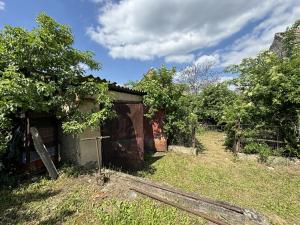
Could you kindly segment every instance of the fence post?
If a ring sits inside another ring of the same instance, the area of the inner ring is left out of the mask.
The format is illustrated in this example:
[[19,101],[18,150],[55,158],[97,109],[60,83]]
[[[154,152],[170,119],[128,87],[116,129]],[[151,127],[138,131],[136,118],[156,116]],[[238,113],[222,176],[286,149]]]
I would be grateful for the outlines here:
[[196,134],[196,130],[195,126],[193,126],[192,131],[192,147],[195,148],[196,144],[195,145],[196,141],[196,136],[195,138]]
[[276,149],[278,152],[279,146],[279,134],[277,130],[277,138]]
[[241,142],[240,133],[241,127],[240,123],[240,119],[238,119],[236,123],[235,136],[234,148],[234,152],[235,154],[239,152],[240,152],[240,148]]

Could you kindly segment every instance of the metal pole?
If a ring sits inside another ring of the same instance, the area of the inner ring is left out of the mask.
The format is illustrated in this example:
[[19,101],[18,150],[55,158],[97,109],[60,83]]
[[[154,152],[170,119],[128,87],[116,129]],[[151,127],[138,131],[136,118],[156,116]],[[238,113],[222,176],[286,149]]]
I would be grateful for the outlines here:
[[101,166],[102,162],[101,164],[102,159],[100,159],[99,149],[98,138],[95,139],[96,143],[96,149],[97,155],[98,169],[98,173],[101,174],[101,168],[102,164]]

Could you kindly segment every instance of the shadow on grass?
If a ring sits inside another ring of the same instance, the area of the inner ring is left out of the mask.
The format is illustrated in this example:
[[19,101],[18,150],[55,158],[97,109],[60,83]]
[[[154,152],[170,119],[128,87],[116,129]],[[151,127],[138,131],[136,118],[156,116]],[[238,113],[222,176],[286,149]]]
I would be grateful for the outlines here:
[[55,215],[56,216],[52,216],[46,220],[40,222],[39,224],[42,225],[55,225],[62,224],[63,222],[66,218],[67,217],[71,216],[76,212],[73,210],[66,209],[59,211],[60,212]]
[[50,197],[52,197],[60,193],[60,190],[55,191],[51,190],[45,190],[25,191],[29,184],[24,184],[18,191],[14,189],[6,189],[2,188],[0,191],[0,224],[13,224],[31,221],[35,219],[39,219],[39,216],[37,212],[32,211],[27,208],[26,204],[32,202],[38,201],[42,201]]
[[62,164],[59,169],[60,171],[60,173],[62,173],[68,176],[68,177],[72,177],[75,178],[81,175],[91,175],[97,171],[95,163],[91,163],[90,165],[87,164],[83,166],[72,164],[74,163],[65,162],[67,163]]
[[197,154],[203,154],[205,150],[206,150],[204,146],[198,139],[197,137],[195,140],[195,147],[197,151]]
[[158,153],[152,152],[146,152],[144,156],[144,164],[142,168],[138,170],[134,171],[131,172],[132,175],[137,175],[141,176],[150,175],[154,174],[156,172],[156,168],[152,165],[158,160],[159,160],[165,156],[163,155],[158,155]]

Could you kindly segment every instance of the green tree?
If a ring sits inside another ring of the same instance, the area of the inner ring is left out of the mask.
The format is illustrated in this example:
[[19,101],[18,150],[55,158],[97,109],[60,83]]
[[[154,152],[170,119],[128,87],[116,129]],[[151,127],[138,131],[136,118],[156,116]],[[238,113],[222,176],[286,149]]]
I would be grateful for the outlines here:
[[[84,71],[79,64],[84,63],[92,70],[100,70],[100,64],[93,59],[93,53],[86,51],[81,51],[72,47],[74,40],[71,31],[69,27],[58,23],[50,17],[42,13],[36,18],[37,27],[30,31],[24,29],[20,27],[5,26],[0,33],[0,128],[1,132],[0,137],[1,149],[3,150],[11,137],[12,121],[13,117],[17,115],[28,111],[49,112],[54,113],[57,117],[63,121],[63,129],[67,132],[80,132],[89,127],[97,126],[111,115],[110,109],[111,105],[107,84],[101,83],[96,83],[92,80],[87,79],[83,79]],[[83,99],[87,96],[95,96],[95,108],[90,112],[82,113],[79,109]],[[101,103],[103,106],[100,110],[96,110],[97,106]]]
[[200,92],[199,97],[197,108],[199,120],[202,121],[211,122],[215,124],[218,124],[223,122],[223,116],[226,105],[231,105],[235,99],[235,92],[231,90],[229,90],[228,85],[225,81],[224,83],[211,84]]
[[234,83],[239,91],[239,100],[231,107],[227,108],[226,113],[226,118],[229,124],[239,119],[243,123],[252,124],[255,126],[263,126],[276,127],[281,134],[284,141],[288,144],[289,154],[295,155],[299,154],[300,147],[298,134],[299,126],[300,98],[300,54],[299,47],[296,41],[291,41],[292,35],[295,39],[295,27],[298,27],[299,21],[295,25],[288,29],[284,36],[285,50],[288,54],[285,57],[281,58],[273,52],[267,51],[260,53],[257,57],[244,59],[241,64],[232,66],[229,71],[233,73],[239,73],[240,77],[236,79]]
[[159,111],[163,111],[165,116],[164,121],[164,131],[168,138],[171,143],[179,142],[179,138],[183,142],[189,142],[187,140],[191,133],[194,125],[195,125],[196,115],[193,111],[193,108],[191,104],[192,100],[188,94],[184,94],[185,86],[181,84],[177,84],[172,81],[176,72],[175,68],[167,69],[164,65],[158,69],[151,69],[149,72],[145,74],[141,81],[136,83],[132,82],[130,84],[134,86],[134,88],[144,91],[148,94],[144,96],[144,105],[148,107],[147,117],[152,118],[155,113]]

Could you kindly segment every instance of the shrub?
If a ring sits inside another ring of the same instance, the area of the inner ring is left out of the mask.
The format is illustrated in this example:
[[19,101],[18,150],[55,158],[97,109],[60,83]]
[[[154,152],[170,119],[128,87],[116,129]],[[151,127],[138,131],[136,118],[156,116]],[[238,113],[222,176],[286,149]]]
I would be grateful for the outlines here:
[[264,163],[267,162],[268,159],[271,154],[272,156],[272,152],[270,148],[267,144],[263,143],[263,144],[260,143],[250,142],[242,149],[243,153],[248,154],[258,154],[259,156],[259,161]]
[[251,142],[249,143],[242,149],[243,153],[248,154],[256,154],[258,153],[260,148],[260,144],[258,143]]
[[259,161],[264,163],[267,162],[268,159],[271,154],[271,150],[269,146],[265,144],[259,144],[258,152],[259,156]]

